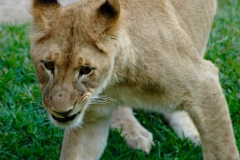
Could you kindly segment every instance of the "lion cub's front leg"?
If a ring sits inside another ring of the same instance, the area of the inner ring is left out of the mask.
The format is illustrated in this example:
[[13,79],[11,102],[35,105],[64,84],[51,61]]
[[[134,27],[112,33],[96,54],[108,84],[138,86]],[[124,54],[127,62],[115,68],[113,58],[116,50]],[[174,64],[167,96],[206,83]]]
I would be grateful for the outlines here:
[[86,123],[81,127],[79,127],[71,129],[66,129],[64,135],[63,143],[61,153],[60,160],[99,160],[106,146],[109,129],[109,117],[104,117],[106,118],[100,118],[95,121],[89,122],[91,123]]
[[111,124],[111,128],[120,130],[121,128],[122,130],[122,131],[121,135],[124,136],[124,137],[126,141],[129,146],[136,149],[140,149],[148,153],[150,150],[152,145],[154,145],[153,141],[153,137],[152,134],[141,125],[134,116],[130,107],[122,106],[120,106],[114,110],[112,115]]

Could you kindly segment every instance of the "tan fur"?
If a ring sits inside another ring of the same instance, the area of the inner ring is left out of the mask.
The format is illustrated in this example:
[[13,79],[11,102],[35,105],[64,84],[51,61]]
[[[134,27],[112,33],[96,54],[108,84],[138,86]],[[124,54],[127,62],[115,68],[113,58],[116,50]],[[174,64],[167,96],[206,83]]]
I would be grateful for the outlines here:
[[[133,107],[159,112],[171,112],[177,110],[182,110],[188,113],[194,122],[199,132],[205,159],[239,159],[238,151],[236,146],[227,104],[218,79],[218,70],[212,63],[201,58],[204,52],[216,7],[216,0],[182,0],[178,1],[170,0],[106,0],[83,0],[63,8],[54,0],[33,0],[32,13],[34,18],[31,36],[31,55],[38,77],[43,95],[43,103],[51,118],[56,125],[66,128],[61,155],[61,159],[99,159],[106,145],[109,125],[113,109],[119,104],[128,104]],[[83,66],[89,66],[94,69],[88,74],[78,74]],[[50,71],[44,64],[50,61],[54,64],[54,70]],[[132,123],[136,125],[137,121],[130,118]],[[151,136],[147,142],[151,142]],[[127,111],[132,116],[131,111]],[[145,147],[148,152],[149,147]]]

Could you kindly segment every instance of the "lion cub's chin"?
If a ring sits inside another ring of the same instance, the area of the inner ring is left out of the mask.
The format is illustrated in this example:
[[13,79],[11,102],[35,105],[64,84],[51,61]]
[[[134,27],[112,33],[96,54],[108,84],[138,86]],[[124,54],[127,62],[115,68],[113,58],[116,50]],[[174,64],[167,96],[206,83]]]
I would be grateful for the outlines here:
[[63,119],[58,118],[53,115],[49,113],[49,116],[52,122],[57,126],[61,128],[71,128],[82,127],[84,114],[84,110],[80,110],[80,111],[72,116],[65,118],[61,118]]

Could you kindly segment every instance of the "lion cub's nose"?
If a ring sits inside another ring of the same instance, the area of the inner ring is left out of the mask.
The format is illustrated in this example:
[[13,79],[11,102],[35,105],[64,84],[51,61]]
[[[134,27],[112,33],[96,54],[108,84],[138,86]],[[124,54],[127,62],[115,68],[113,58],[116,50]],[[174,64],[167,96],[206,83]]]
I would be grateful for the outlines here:
[[49,100],[51,108],[53,111],[63,116],[67,115],[73,108],[74,103],[72,101],[70,97],[71,94],[67,93],[69,92],[54,92],[56,93],[52,93],[49,97]]

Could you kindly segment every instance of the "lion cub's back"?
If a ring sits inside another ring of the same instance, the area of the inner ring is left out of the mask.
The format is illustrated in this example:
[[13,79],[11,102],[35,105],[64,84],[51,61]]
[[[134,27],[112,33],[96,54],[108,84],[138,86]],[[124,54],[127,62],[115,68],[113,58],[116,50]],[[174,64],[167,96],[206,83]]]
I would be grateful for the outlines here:
[[[217,1],[215,0],[166,0],[120,0],[120,3],[123,9],[126,11],[127,15],[129,30],[130,34],[134,37],[141,37],[148,43],[152,42],[146,38],[148,37],[146,36],[155,37],[155,40],[164,37],[160,34],[158,34],[159,30],[162,32],[166,31],[171,24],[164,25],[164,23],[171,23],[170,19],[176,19],[180,25],[187,33],[193,42],[199,54],[203,56],[211,27],[213,18],[216,11]],[[156,28],[160,28],[157,31]],[[137,39],[134,40],[137,41]]]
[[202,56],[204,55],[206,44],[208,40],[209,34],[212,24],[213,18],[215,14],[217,7],[217,1],[215,0],[177,0],[179,1],[174,0],[170,0],[172,4],[176,11],[177,15],[179,18],[179,22],[181,26],[188,34],[192,40],[199,54]]

